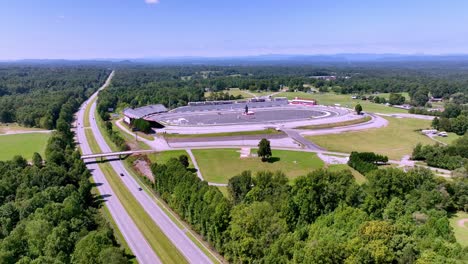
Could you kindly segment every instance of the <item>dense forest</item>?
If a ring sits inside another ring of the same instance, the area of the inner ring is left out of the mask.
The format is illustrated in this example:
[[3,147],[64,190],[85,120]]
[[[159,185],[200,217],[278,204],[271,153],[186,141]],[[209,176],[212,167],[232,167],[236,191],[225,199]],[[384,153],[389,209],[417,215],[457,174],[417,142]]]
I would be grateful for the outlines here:
[[33,157],[33,165],[29,165],[22,157],[15,157],[12,161],[0,162],[0,263],[128,263],[128,259],[117,244],[113,232],[97,210],[100,205],[99,197],[94,197],[91,193],[92,186],[89,180],[90,174],[76,150],[69,124],[80,104],[102,84],[110,72],[103,67],[47,65],[49,66],[26,66],[0,67],[0,122],[16,122],[24,126],[31,126],[57,130],[50,139],[47,146],[45,160],[36,152]]
[[[10,161],[0,162],[0,263],[122,263],[128,263],[128,258],[116,243],[112,230],[101,216],[97,209],[101,202],[101,198],[93,196],[91,192],[92,185],[89,180],[90,173],[80,158],[80,154],[76,149],[69,123],[78,107],[79,98],[60,105],[60,110],[58,114],[57,129],[50,138],[45,153],[45,161],[39,154],[34,153],[32,165],[19,155]],[[52,96],[48,101],[54,101]]]
[[91,66],[69,66],[49,65],[37,66],[17,65],[13,66],[9,65],[0,65],[0,122],[7,123],[16,122],[23,126],[50,129],[56,128],[57,122],[59,115],[63,105],[68,102],[72,105],[78,104],[94,92],[104,81],[111,71],[103,67]]
[[165,164],[152,164],[152,170],[155,177],[154,189],[174,210],[231,262],[236,263],[455,263],[468,260],[468,250],[456,242],[448,220],[451,214],[459,210],[468,211],[468,178],[459,178],[449,181],[436,177],[427,169],[414,169],[408,172],[393,168],[374,170],[366,174],[367,182],[361,186],[357,184],[349,171],[334,172],[326,170],[319,170],[298,178],[291,184],[282,172],[260,172],[254,175],[247,171],[230,179],[228,184],[229,198],[224,197],[218,189],[202,181],[177,159],[171,159]]

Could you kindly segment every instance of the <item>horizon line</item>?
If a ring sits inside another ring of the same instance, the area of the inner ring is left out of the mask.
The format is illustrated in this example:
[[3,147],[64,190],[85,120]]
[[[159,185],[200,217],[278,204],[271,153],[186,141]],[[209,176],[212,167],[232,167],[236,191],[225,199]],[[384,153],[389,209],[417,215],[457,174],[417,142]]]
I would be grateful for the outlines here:
[[236,59],[275,56],[304,57],[317,57],[321,56],[325,57],[342,56],[391,56],[424,57],[439,57],[462,56],[468,56],[468,53],[364,53],[366,52],[358,53],[350,53],[344,52],[342,53],[315,53],[311,54],[297,53],[265,53],[253,55],[225,55],[221,56],[191,55],[161,56],[128,57],[101,57],[79,58],[28,58],[6,59],[0,59],[0,62],[36,61],[46,60],[51,61],[98,61],[121,60],[155,60],[188,59]]

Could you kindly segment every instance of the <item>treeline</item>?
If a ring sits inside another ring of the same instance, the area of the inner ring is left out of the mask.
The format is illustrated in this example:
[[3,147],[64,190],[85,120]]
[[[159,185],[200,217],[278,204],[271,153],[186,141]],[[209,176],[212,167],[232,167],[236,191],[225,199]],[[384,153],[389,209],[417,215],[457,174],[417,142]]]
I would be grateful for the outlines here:
[[92,186],[88,179],[90,174],[75,147],[70,130],[61,126],[51,137],[47,145],[45,163],[39,155],[35,153],[33,165],[28,165],[27,161],[18,156],[10,161],[0,163],[0,263],[128,263],[128,258],[118,246],[114,237],[113,232],[98,212],[99,200],[91,194]]
[[464,135],[468,130],[468,106],[464,105],[451,104],[447,104],[443,112],[441,113],[439,118],[436,117],[432,122],[432,125],[435,129],[448,132],[453,132],[459,135]]
[[[108,109],[110,108],[114,108],[116,103],[110,103],[113,105],[109,105],[107,99],[102,99],[102,95],[108,88],[104,90],[99,92],[99,95],[96,103],[97,105],[98,118],[100,118],[104,123],[105,131],[108,135],[111,141],[122,151],[128,150],[130,149],[125,140],[118,131],[114,129],[114,124],[110,120],[110,115]],[[116,100],[116,97],[112,97],[112,100]],[[101,103],[104,100],[105,103]]]
[[363,174],[366,174],[374,170],[378,169],[378,165],[380,165],[384,164],[388,162],[388,157],[371,152],[361,152],[361,153],[352,151],[351,153],[347,164],[351,167]]
[[21,125],[29,127],[38,127],[48,129],[54,129],[57,125],[57,121],[60,117],[60,111],[64,111],[62,105],[67,103],[71,105],[79,104],[99,87],[103,83],[110,71],[102,67],[91,66],[0,66],[0,122],[5,123],[17,122]]
[[234,100],[243,99],[243,96],[241,95],[240,94],[236,96],[232,95],[227,92],[210,92],[208,96],[207,96],[204,98],[208,101],[215,101],[230,100]]
[[453,211],[468,210],[468,180],[459,178],[451,181],[435,178],[429,170],[415,169],[406,173],[401,170],[392,168],[375,170],[367,174],[367,182],[359,187],[349,171],[334,172],[326,170],[319,170],[298,178],[291,185],[283,173],[259,172],[254,176],[248,171],[230,179],[228,185],[229,199],[224,197],[217,187],[210,186],[198,178],[176,159],[171,159],[165,164],[152,164],[152,170],[155,178],[154,189],[175,211],[232,263],[455,263],[468,259],[468,250],[456,243],[448,218]]
[[190,101],[199,101],[203,100],[204,92],[204,87],[195,80],[184,81],[178,77],[176,68],[169,72],[165,67],[151,67],[126,67],[117,69],[115,77],[113,78],[111,86],[100,92],[97,110],[100,112],[107,112],[108,108],[127,107],[135,107],[153,104],[160,103],[169,108],[173,108],[186,105]]
[[430,166],[446,169],[453,170],[463,167],[468,165],[468,133],[462,137],[456,140],[447,146],[439,145],[424,145],[419,144],[413,149],[412,158],[414,160],[420,160],[425,161]]
[[107,120],[105,121],[104,122],[105,126],[105,130],[107,134],[108,134],[111,141],[117,146],[119,150],[124,151],[129,150],[130,148],[127,144],[125,140],[118,131],[119,130],[114,130],[114,126],[112,122]]

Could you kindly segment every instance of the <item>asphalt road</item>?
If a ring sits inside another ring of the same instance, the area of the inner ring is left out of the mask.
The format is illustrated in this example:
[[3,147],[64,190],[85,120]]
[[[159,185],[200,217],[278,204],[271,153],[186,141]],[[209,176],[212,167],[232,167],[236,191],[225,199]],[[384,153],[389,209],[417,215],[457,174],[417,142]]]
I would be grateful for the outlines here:
[[[212,263],[212,261],[206,256],[202,250],[198,248],[186,234],[184,230],[180,229],[165,213],[156,203],[150,195],[143,191],[139,190],[140,185],[130,174],[125,168],[121,160],[117,160],[108,162],[118,174],[122,173],[126,176],[121,177],[116,174],[115,176],[119,177],[135,198],[139,202],[146,212],[161,229],[169,239],[178,249],[190,263]],[[112,151],[105,141],[99,129],[95,119],[96,101],[91,105],[90,116],[90,125],[96,140],[102,151],[103,152],[112,152]]]
[[295,130],[291,129],[284,129],[284,131],[289,137],[303,145],[305,148],[313,150],[319,150],[317,151],[324,150],[324,149],[312,142],[304,138],[300,133]]
[[[145,239],[143,235],[128,214],[110,186],[99,166],[95,163],[87,164],[88,169],[91,171],[93,178],[101,195],[106,201],[105,203],[110,213],[132,252],[135,256],[139,263],[162,263]],[[95,93],[85,102],[77,113],[77,123],[76,130],[77,140],[83,154],[93,154],[89,145],[86,139],[84,124],[85,112],[86,105],[95,97],[98,95]],[[105,88],[109,83],[114,73],[112,73],[101,89]]]

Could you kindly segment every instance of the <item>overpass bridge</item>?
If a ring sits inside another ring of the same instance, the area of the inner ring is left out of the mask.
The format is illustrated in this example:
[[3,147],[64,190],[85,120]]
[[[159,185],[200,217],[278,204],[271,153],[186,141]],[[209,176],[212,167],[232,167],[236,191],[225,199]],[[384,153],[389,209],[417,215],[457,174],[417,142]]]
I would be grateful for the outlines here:
[[82,155],[81,158],[82,160],[91,159],[101,158],[101,159],[105,157],[117,157],[121,160],[122,156],[128,156],[134,154],[154,153],[158,151],[152,150],[134,150],[132,151],[110,152],[106,153],[100,153],[94,154]]

